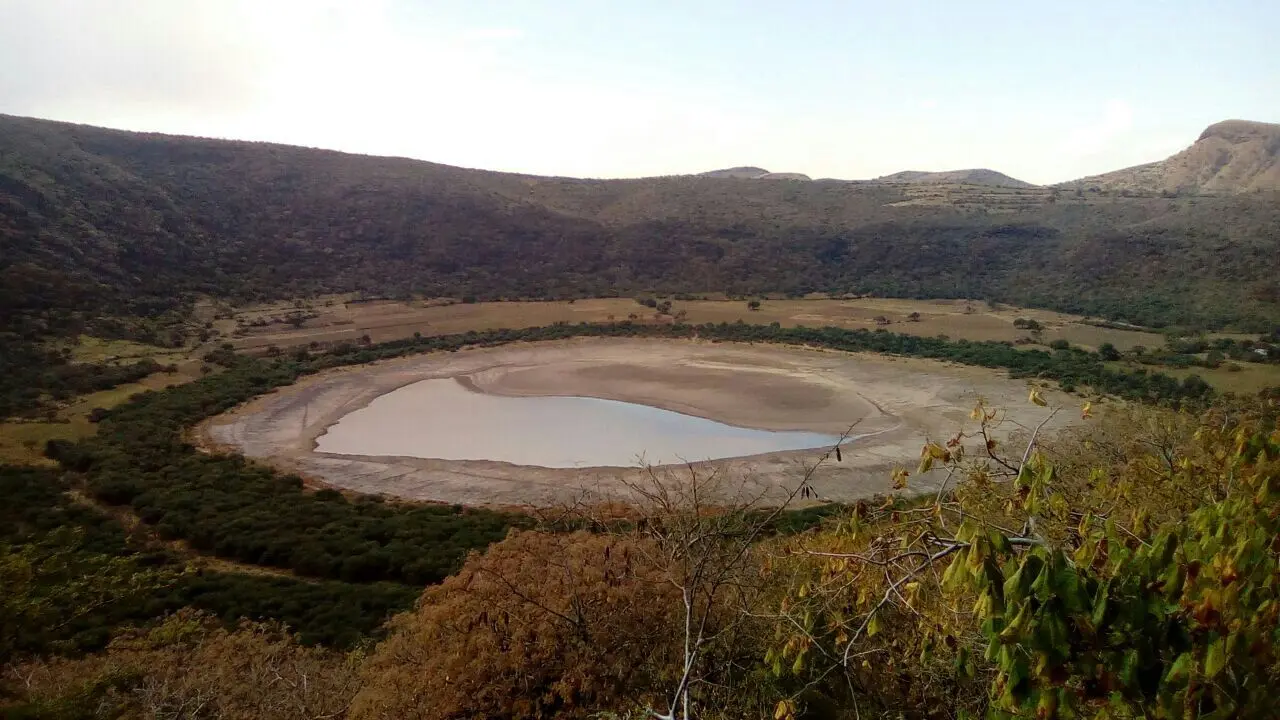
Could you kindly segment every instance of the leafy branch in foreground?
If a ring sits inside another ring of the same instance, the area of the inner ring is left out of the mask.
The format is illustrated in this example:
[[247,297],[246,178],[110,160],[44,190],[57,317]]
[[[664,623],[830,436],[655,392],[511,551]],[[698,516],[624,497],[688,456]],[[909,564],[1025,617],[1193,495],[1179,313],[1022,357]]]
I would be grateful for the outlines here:
[[[823,688],[832,674],[845,676],[852,701],[876,695],[886,704],[908,705],[923,693],[947,697],[955,712],[1001,717],[1269,718],[1268,691],[1280,681],[1276,650],[1280,637],[1280,580],[1275,539],[1280,532],[1280,434],[1275,429],[1274,408],[1246,407],[1211,411],[1174,446],[1133,451],[1119,461],[1086,474],[1059,474],[1034,430],[1016,455],[1005,454],[991,438],[1000,414],[980,405],[974,411],[977,430],[924,446],[920,470],[936,469],[959,482],[911,507],[858,508],[840,531],[819,536],[791,548],[796,580],[780,605],[777,642],[766,658],[774,673]],[[1149,498],[1186,497],[1183,506],[1152,507]],[[885,672],[895,673],[898,682],[884,683]]]

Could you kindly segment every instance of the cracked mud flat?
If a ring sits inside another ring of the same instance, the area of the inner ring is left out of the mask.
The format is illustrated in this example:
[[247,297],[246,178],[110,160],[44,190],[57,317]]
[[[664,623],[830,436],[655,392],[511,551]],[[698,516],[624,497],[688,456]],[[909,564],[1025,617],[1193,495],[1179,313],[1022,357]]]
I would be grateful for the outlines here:
[[[259,398],[202,424],[203,440],[332,487],[415,500],[491,506],[549,506],[569,502],[627,496],[624,480],[641,478],[645,469],[616,467],[555,469],[496,462],[343,455],[315,451],[316,439],[343,416],[404,385],[428,379],[455,378],[474,391],[509,396],[586,396],[644,404],[738,426],[770,430],[801,430],[839,434],[851,428],[857,437],[842,447],[843,462],[828,461],[816,470],[810,482],[821,500],[848,501],[889,492],[892,468],[914,466],[925,439],[944,439],[972,422],[967,416],[979,396],[1008,412],[1003,434],[1039,423],[1048,412],[1026,402],[1026,384],[999,371],[924,360],[775,346],[691,341],[582,338],[420,355],[324,372]],[[790,490],[826,449],[781,452],[696,463],[699,473],[716,472],[722,492],[776,498]],[[943,475],[936,471],[910,480],[912,491],[935,490]],[[688,468],[667,466],[657,472],[688,476]],[[1062,427],[1072,414],[1062,412],[1049,427]]]

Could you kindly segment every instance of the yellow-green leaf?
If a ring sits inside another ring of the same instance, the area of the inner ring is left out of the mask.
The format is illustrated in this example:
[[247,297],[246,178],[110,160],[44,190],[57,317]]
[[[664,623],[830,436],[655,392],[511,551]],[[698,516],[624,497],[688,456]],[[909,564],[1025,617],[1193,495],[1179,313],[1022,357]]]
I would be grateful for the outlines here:
[[1227,659],[1226,650],[1226,643],[1224,638],[1220,637],[1212,643],[1211,643],[1206,653],[1204,664],[1204,673],[1206,677],[1211,679],[1215,677],[1222,671],[1226,664]]
[[868,637],[873,637],[880,632],[881,628],[879,613],[877,612],[872,615],[867,626],[867,633]]
[[1190,674],[1192,659],[1190,653],[1182,653],[1174,662],[1170,667],[1165,678],[1165,683],[1180,684],[1186,681]]

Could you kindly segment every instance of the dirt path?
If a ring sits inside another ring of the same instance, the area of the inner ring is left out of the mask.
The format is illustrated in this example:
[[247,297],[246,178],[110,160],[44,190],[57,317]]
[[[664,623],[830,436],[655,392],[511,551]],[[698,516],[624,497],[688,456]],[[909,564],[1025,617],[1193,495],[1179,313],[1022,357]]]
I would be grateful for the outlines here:
[[[581,339],[562,342],[525,344],[418,356],[324,373],[258,399],[203,426],[205,439],[335,487],[414,499],[477,505],[552,505],[587,496],[615,497],[644,470],[617,468],[551,469],[494,462],[341,455],[316,452],[314,440],[338,419],[401,386],[426,379],[456,377],[480,392],[518,396],[588,396],[640,403],[745,427],[841,433],[854,424],[858,438],[843,450],[843,462],[829,462],[814,473],[811,481],[819,497],[843,502],[888,491],[892,468],[913,465],[926,438],[945,438],[963,426],[978,397],[1009,410],[1005,433],[1040,421],[1047,411],[1026,402],[1026,385],[997,371],[921,360],[772,346],[688,341]],[[703,473],[715,468],[735,491],[776,496],[799,481],[824,450],[779,452],[698,464]],[[928,491],[942,478],[928,475],[912,479],[914,489]],[[1071,405],[1069,397],[1049,394],[1054,402]],[[1062,413],[1058,425],[1076,414]]]

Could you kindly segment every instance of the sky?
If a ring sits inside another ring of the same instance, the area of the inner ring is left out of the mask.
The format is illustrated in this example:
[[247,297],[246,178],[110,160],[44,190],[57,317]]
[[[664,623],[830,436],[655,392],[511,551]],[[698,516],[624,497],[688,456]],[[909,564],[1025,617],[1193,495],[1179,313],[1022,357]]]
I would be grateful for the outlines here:
[[863,179],[900,171],[988,167],[1034,183],[1052,183],[1164,158],[1191,144],[1207,125],[1230,117],[1280,123],[1280,53],[1273,44],[1280,21],[1278,0],[1006,0],[916,0],[912,2],[807,0],[0,0],[0,112],[136,130],[284,143],[506,171],[582,177],[630,177],[689,173],[744,164],[826,178]]

